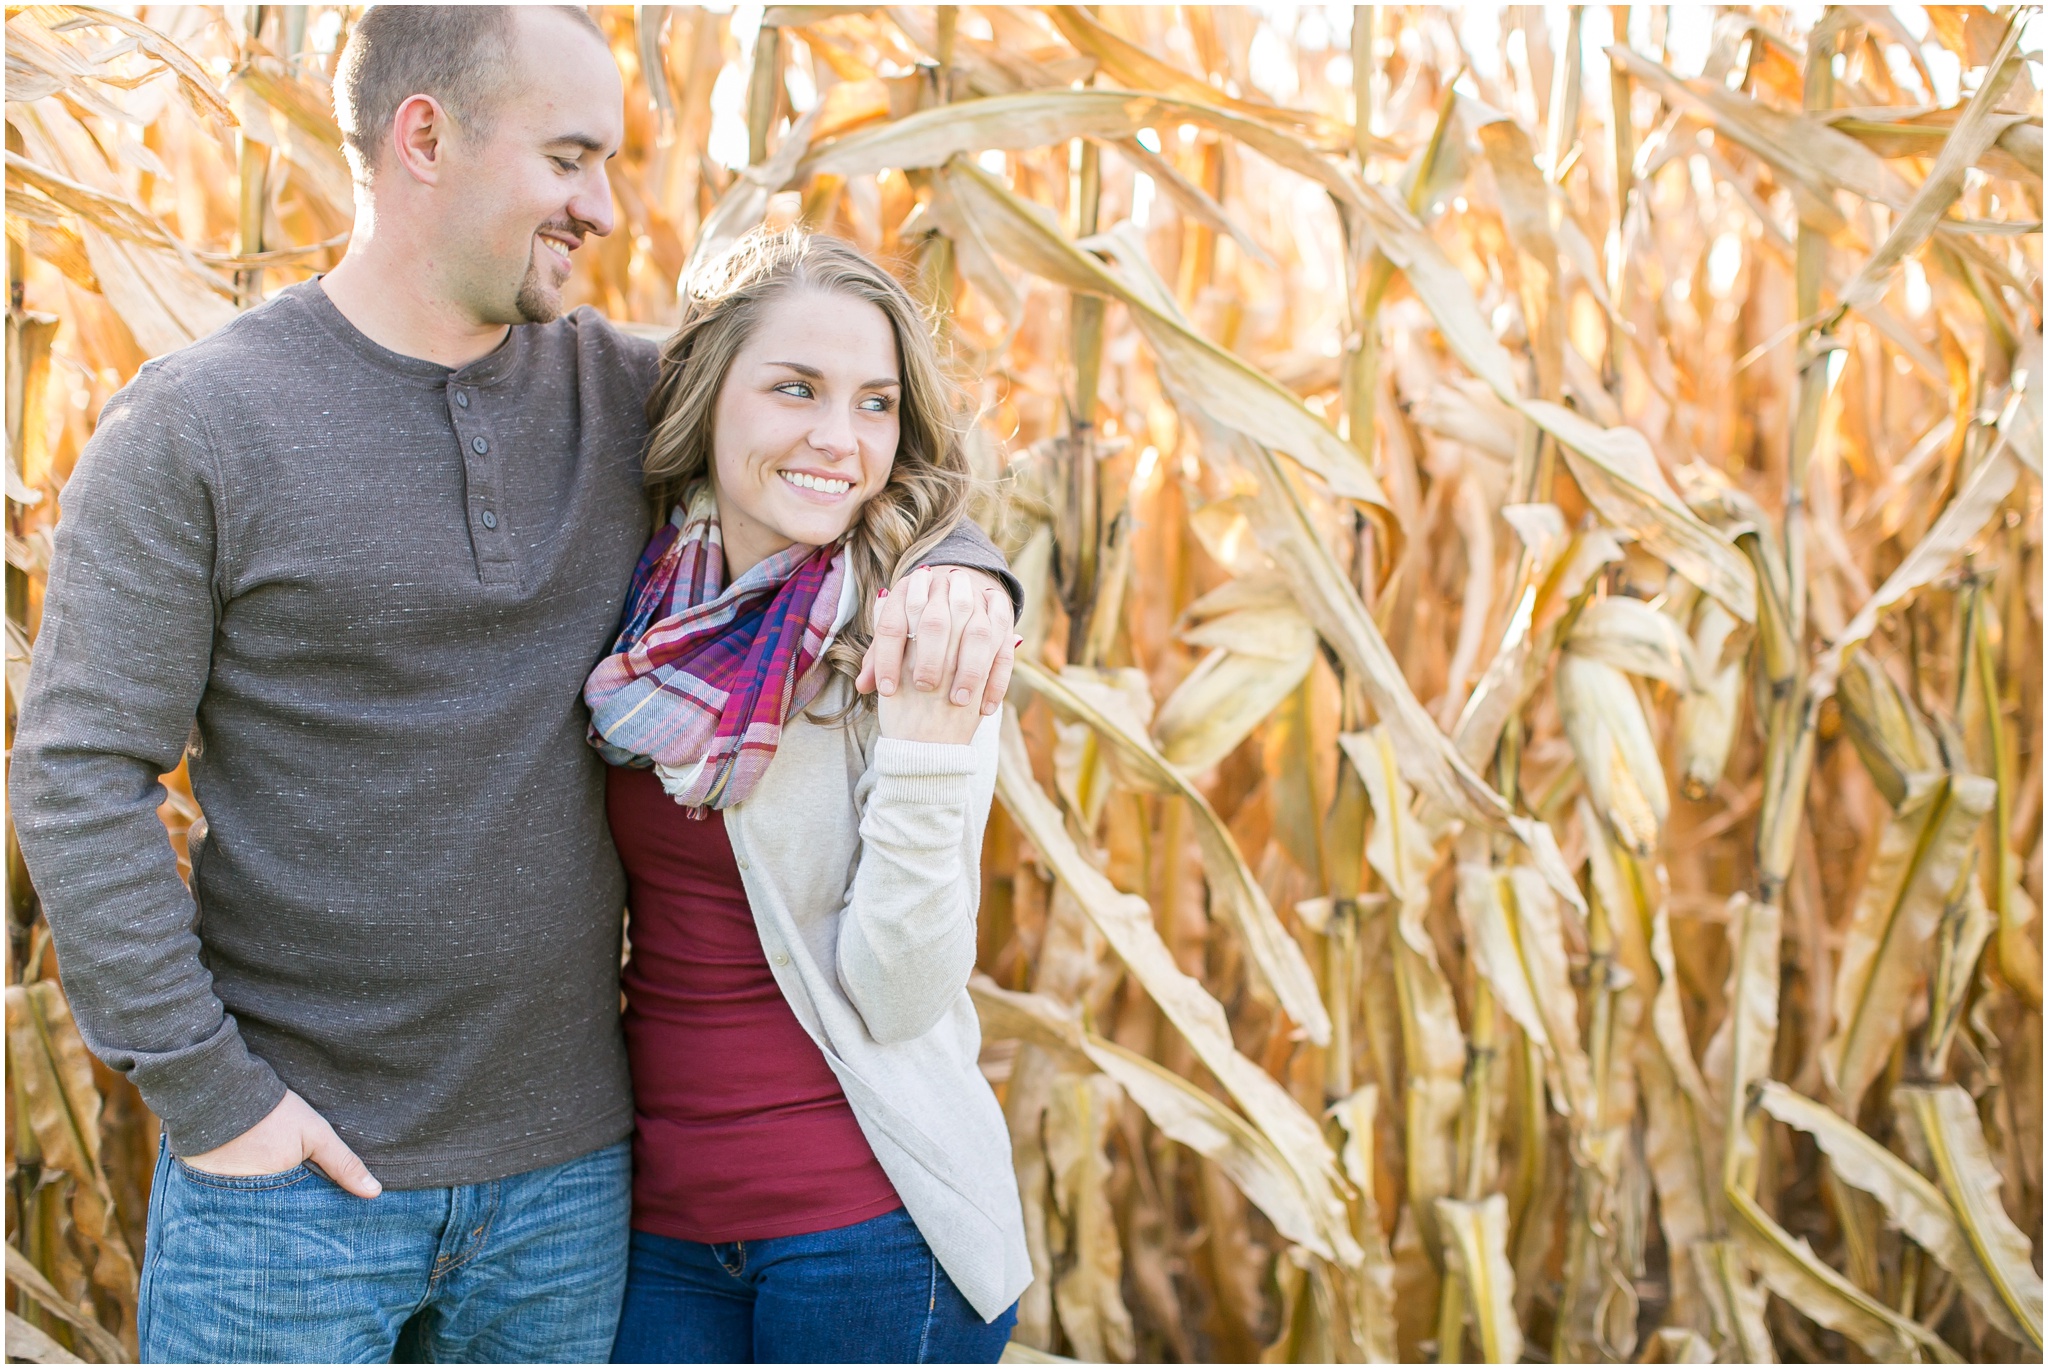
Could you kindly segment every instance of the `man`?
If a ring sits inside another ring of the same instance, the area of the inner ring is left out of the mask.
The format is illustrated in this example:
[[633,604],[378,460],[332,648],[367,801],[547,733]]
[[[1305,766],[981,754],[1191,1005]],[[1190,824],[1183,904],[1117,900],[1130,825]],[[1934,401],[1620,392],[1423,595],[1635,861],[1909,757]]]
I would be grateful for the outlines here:
[[[602,766],[585,742],[582,679],[609,644],[648,525],[638,466],[655,351],[585,311],[558,318],[573,251],[614,226],[605,163],[622,138],[622,84],[602,35],[580,8],[376,7],[359,23],[337,78],[337,106],[357,184],[357,227],[343,263],[141,372],[107,408],[69,486],[13,765],[13,814],[87,1044],[133,1080],[164,1122],[138,1316],[146,1361],[605,1360],[625,1264],[631,1110],[617,1018],[622,878],[605,828]],[[897,599],[947,601],[1001,650],[964,651],[948,688],[999,700],[1007,680],[1012,602],[987,574],[1008,575],[987,539],[963,531]],[[207,821],[193,836],[190,896],[156,817],[160,776],[189,751],[191,780]],[[897,687],[900,614],[870,663],[884,691]],[[917,687],[943,683],[921,662]]]

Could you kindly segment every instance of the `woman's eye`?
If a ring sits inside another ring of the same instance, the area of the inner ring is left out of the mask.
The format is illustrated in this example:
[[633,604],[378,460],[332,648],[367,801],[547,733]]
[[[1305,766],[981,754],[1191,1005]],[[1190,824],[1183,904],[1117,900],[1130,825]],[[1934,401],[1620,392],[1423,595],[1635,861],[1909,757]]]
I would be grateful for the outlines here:
[[778,391],[799,398],[812,398],[812,388],[806,383],[801,381],[791,381],[782,383],[776,387]]
[[893,402],[887,397],[878,395],[869,397],[862,402],[862,407],[872,412],[887,413],[893,408]]

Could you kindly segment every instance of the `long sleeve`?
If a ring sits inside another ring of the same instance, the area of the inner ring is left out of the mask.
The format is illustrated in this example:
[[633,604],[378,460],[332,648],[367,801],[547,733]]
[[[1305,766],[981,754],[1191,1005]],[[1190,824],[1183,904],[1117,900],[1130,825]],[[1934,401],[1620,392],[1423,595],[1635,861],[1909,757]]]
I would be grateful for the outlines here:
[[974,965],[980,878],[979,846],[993,797],[1000,717],[984,718],[971,744],[953,745],[879,738],[859,790],[861,854],[838,934],[838,971],[842,985],[875,1040],[884,1044],[918,1037],[933,1026],[963,991]]
[[159,777],[177,766],[207,684],[221,585],[223,491],[206,425],[161,365],[148,367],[110,402],[62,496],[63,514],[9,774],[12,819],[51,929],[72,1009],[88,1047],[111,1067],[129,1073],[149,1105],[163,1118],[173,1151],[194,1155],[226,1142],[259,1121],[283,1096],[284,1086],[270,1066],[248,1052],[202,961],[194,905],[157,812],[164,795]]
[[956,565],[982,572],[1001,582],[1010,594],[1014,616],[1021,617],[1023,610],[1023,592],[1021,583],[1012,572],[1003,554],[981,528],[970,520],[964,520],[923,558],[922,565]]

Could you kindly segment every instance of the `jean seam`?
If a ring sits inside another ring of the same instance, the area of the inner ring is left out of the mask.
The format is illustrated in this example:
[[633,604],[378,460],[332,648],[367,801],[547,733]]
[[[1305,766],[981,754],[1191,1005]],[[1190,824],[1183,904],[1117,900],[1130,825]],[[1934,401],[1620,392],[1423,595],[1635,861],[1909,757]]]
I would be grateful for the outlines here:
[[487,1211],[473,1236],[465,1238],[467,1248],[445,1263],[438,1262],[430,1275],[430,1283],[456,1272],[477,1259],[487,1244],[500,1207],[501,1191],[498,1186],[499,1181],[492,1181],[490,1185],[491,1193]]
[[195,1183],[218,1191],[259,1193],[277,1191],[297,1185],[311,1176],[311,1167],[303,1161],[288,1170],[276,1174],[249,1176],[216,1175],[194,1168],[173,1154],[172,1164],[181,1176]]
[[161,1240],[153,1245],[147,1239],[147,1231],[159,1229],[160,1215],[167,1198],[169,1166],[161,1161],[168,1156],[167,1138],[160,1136],[160,1155],[158,1168],[164,1172],[153,1177],[150,1199],[146,1206],[144,1260],[138,1278],[138,1312],[137,1339],[138,1353],[146,1347],[146,1332],[153,1321],[148,1295],[154,1292],[154,1272],[161,1259]]
[[928,1304],[918,1350],[917,1363],[930,1363],[929,1355],[931,1336],[935,1319],[939,1268],[935,1255],[928,1251]]

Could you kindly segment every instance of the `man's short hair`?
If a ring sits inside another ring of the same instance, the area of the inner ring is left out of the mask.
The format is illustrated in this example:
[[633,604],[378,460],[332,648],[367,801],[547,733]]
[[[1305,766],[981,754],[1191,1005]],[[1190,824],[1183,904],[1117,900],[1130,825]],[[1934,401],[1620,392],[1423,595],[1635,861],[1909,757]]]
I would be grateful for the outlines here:
[[[368,183],[399,106],[415,94],[431,95],[472,136],[487,136],[496,105],[512,75],[514,6],[377,4],[358,21],[339,60],[334,87],[335,116],[344,136],[345,151],[356,178]],[[602,40],[602,30],[581,5],[547,6],[574,17]]]

